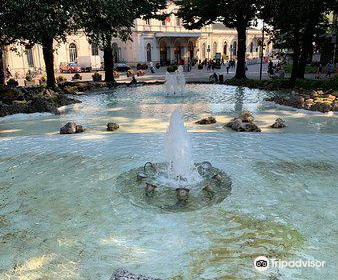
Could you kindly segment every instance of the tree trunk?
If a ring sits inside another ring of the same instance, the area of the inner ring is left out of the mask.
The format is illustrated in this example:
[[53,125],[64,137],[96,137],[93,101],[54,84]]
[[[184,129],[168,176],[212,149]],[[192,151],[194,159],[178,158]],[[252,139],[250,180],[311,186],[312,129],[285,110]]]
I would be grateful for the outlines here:
[[300,47],[299,36],[299,31],[297,28],[295,31],[294,29],[294,33],[293,52],[293,64],[292,68],[291,77],[290,84],[291,82],[291,87],[294,87],[296,79],[298,75],[297,74],[299,66]]
[[237,30],[238,41],[237,60],[237,66],[236,70],[235,79],[246,79],[245,61],[246,59],[246,23],[242,21],[240,21],[236,28]]
[[4,72],[5,67],[3,57],[3,49],[4,48],[0,47],[0,86],[5,84],[5,70]]
[[53,38],[46,38],[43,42],[42,46],[43,48],[43,56],[45,64],[47,76],[47,87],[50,88],[54,88],[55,86],[55,82],[54,63],[54,55],[53,42]]
[[304,76],[307,63],[309,57],[312,53],[312,44],[315,30],[315,26],[316,26],[319,20],[319,15],[315,14],[317,13],[312,13],[312,14],[309,18],[305,29],[302,38],[302,48],[300,56],[297,74],[297,78],[304,79]]
[[105,45],[104,50],[104,63],[105,77],[105,81],[109,83],[115,83],[114,74],[114,65],[112,47],[111,38],[108,38]]

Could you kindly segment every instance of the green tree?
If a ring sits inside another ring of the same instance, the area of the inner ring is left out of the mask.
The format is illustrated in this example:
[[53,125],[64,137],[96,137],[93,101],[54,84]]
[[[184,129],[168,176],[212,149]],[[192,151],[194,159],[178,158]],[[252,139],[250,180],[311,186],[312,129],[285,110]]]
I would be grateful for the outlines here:
[[26,0],[3,0],[2,11],[3,19],[5,23],[4,33],[11,37],[15,38],[21,41],[22,43],[31,45],[36,44],[42,45],[44,59],[47,75],[47,87],[55,87],[54,58],[54,43],[65,42],[67,35],[76,30],[77,26],[72,13],[72,1],[60,0],[36,0],[32,1]]
[[245,70],[246,38],[246,29],[252,24],[256,17],[259,6],[259,1],[253,0],[176,0],[175,3],[179,5],[179,9],[177,15],[183,19],[184,26],[189,29],[197,29],[215,22],[222,22],[226,27],[233,28],[237,28],[238,44],[237,57],[238,61],[237,65],[235,78],[240,79],[246,78]]
[[263,7],[260,15],[273,29],[273,34],[275,45],[281,48],[291,49],[293,52],[293,64],[291,76],[291,82],[293,85],[297,78],[304,78],[305,68],[307,63],[313,52],[313,44],[316,33],[320,32],[325,24],[326,13],[337,5],[337,1],[327,0],[320,1],[316,0],[305,0],[301,1],[295,0],[263,0]]
[[0,85],[4,85],[5,81],[5,73],[4,69],[5,67],[3,59],[5,51],[6,46],[7,46],[14,43],[15,41],[15,39],[5,34],[5,26],[6,22],[4,20],[4,14],[2,9],[0,9]]
[[166,0],[83,0],[78,2],[77,11],[78,19],[90,42],[94,43],[103,48],[104,52],[105,78],[106,82],[114,82],[113,67],[114,69],[112,43],[112,38],[119,38],[125,41],[131,39],[131,31],[134,24],[134,19],[142,17],[149,18],[158,16],[157,12],[161,9],[165,8],[166,4]]

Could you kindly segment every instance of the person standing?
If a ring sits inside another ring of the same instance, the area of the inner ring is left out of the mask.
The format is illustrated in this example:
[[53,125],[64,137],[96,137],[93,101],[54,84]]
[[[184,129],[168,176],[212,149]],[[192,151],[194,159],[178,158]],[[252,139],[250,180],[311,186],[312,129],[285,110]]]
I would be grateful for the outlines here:
[[12,76],[10,67],[9,64],[6,68],[6,73],[7,79],[11,78]]
[[229,61],[227,61],[225,65],[226,67],[226,73],[229,74],[229,70],[231,66]]
[[334,71],[334,65],[332,61],[331,61],[327,64],[326,71],[326,77],[329,77],[330,79],[331,75],[332,73],[333,75]]
[[320,79],[322,74],[323,74],[323,66],[321,62],[320,62],[318,66],[318,67],[315,78],[318,79]]
[[272,60],[270,60],[268,66],[268,73],[270,77],[274,75],[274,69],[272,68],[274,68]]
[[149,66],[151,73],[155,73],[155,71],[154,66],[152,61],[150,61]]

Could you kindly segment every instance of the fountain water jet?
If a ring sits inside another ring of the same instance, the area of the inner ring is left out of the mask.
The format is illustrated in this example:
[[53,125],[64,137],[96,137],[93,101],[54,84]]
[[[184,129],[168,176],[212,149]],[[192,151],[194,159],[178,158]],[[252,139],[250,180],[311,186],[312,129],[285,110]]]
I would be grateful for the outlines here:
[[186,129],[183,122],[181,113],[179,108],[176,108],[172,113],[170,119],[170,123],[167,130],[165,138],[165,145],[166,161],[168,164],[168,174],[169,178],[173,179],[180,184],[189,186],[195,184],[201,180],[201,177],[197,171],[193,160],[190,141],[190,138]]
[[178,96],[182,96],[184,92],[186,83],[186,80],[183,71],[183,67],[179,66],[177,71],[173,73],[166,72],[165,83],[165,90],[167,95],[173,96],[177,95]]

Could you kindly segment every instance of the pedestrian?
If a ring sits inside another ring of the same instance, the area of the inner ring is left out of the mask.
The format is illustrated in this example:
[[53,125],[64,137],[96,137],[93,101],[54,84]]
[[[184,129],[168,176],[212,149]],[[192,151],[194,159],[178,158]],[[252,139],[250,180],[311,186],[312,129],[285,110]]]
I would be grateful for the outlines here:
[[151,73],[155,73],[155,71],[154,66],[152,61],[150,61],[149,66]]
[[226,64],[226,73],[229,74],[229,70],[231,66],[229,61],[227,61]]
[[274,75],[274,68],[272,60],[270,60],[268,66],[268,74],[270,77]]
[[209,72],[211,69],[211,65],[212,67],[211,59],[209,62],[208,60],[207,69]]
[[323,65],[320,61],[316,72],[315,79],[320,79],[322,74],[323,74]]
[[332,61],[331,61],[327,64],[326,71],[326,77],[329,77],[330,79],[331,75],[332,73],[333,75],[334,71],[334,65]]
[[11,78],[12,76],[10,67],[9,64],[6,68],[6,73],[7,79]]

